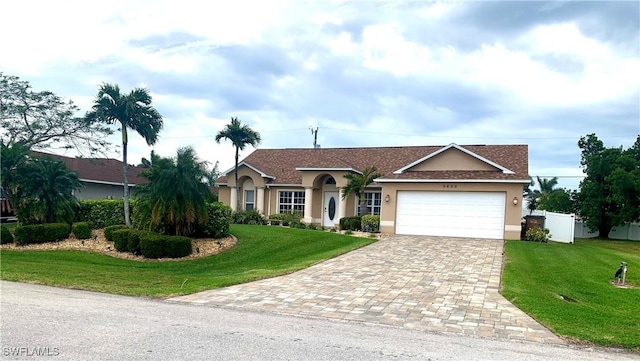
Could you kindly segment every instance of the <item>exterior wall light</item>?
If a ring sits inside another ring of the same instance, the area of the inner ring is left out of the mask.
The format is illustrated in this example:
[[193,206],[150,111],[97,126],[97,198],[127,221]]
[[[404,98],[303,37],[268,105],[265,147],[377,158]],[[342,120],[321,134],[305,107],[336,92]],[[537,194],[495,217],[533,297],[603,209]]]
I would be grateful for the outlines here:
[[513,205],[516,206],[518,205],[518,198],[516,197],[514,197],[512,203],[513,201]]
[[384,198],[385,202],[389,203],[388,202],[390,201],[390,197],[388,194],[384,196],[386,197]]

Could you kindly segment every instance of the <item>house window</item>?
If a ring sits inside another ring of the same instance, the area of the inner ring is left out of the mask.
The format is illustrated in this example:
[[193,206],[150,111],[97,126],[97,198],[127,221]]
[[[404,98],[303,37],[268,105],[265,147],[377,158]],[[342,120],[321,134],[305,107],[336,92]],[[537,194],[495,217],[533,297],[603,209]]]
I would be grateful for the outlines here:
[[[365,192],[365,197],[367,206],[368,214],[380,215],[381,203],[382,197],[381,192]],[[359,199],[356,205],[358,216],[362,216],[359,206]]]
[[245,210],[250,211],[250,210],[254,210],[254,190],[246,190],[245,193]]
[[304,216],[305,191],[279,191],[279,213],[290,213],[297,212]]

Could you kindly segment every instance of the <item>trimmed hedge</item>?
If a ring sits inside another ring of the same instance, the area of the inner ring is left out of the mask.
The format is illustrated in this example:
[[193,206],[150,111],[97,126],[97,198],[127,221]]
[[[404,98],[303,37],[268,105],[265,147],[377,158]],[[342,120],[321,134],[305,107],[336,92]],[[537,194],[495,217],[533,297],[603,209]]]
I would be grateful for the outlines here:
[[141,254],[140,247],[140,239],[144,236],[149,234],[151,233],[147,231],[135,230],[131,230],[133,231],[129,232],[127,246],[128,251],[134,254]]
[[230,225],[232,218],[232,211],[230,207],[220,202],[216,202],[207,204],[207,218],[204,222],[200,222],[195,228],[194,236],[199,237],[205,237],[218,238],[227,237],[229,234]]
[[280,213],[272,214],[269,216],[269,220],[278,220],[282,221],[282,225],[285,226],[289,226],[291,222],[295,221],[300,222],[300,219],[302,219],[302,215],[298,212],[288,213]]
[[88,222],[81,222],[77,223],[72,224],[72,231],[74,235],[77,239],[87,239],[91,238],[92,234],[91,227],[90,227]]
[[128,228],[126,225],[122,224],[117,224],[119,225],[114,225],[105,227],[104,230],[104,235],[107,241],[113,242],[114,241],[113,236],[113,232],[119,230],[123,229]]
[[51,223],[47,224],[27,225],[18,226],[15,230],[15,234],[16,242],[20,245],[24,245],[38,243],[45,243],[68,238],[71,232],[71,227],[65,223]]
[[177,236],[169,236],[153,234],[148,234],[140,237],[140,249],[143,256],[147,258],[161,258],[165,257],[174,258],[178,258],[187,256],[192,253],[192,248],[191,239],[187,237]]
[[344,217],[340,219],[340,226],[341,230],[343,230],[358,231],[362,229],[362,221],[361,217],[357,216],[353,216],[351,217]]
[[1,226],[0,229],[1,230],[0,237],[0,244],[4,244],[13,243],[14,241],[13,235],[9,229],[5,226]]
[[166,238],[165,245],[165,256],[171,258],[179,258],[187,256],[192,253],[192,246],[191,239],[187,237],[177,236],[171,236]]
[[[121,199],[104,199],[100,200],[83,200],[79,201],[75,212],[75,222],[88,222],[96,229],[98,229],[113,225],[124,224],[125,222],[124,211],[124,201]],[[130,199],[130,214],[134,215],[135,205],[135,199]]]
[[361,217],[361,229],[365,231],[372,232],[379,232],[380,219],[380,215],[365,215]]
[[118,229],[111,232],[111,236],[113,240],[114,246],[115,249],[120,252],[129,252],[128,245],[129,235],[132,229],[128,228],[121,228],[123,229]]
[[242,224],[261,225],[265,225],[266,223],[264,216],[254,209],[249,211],[238,211],[233,213],[232,218],[232,222],[235,224]]

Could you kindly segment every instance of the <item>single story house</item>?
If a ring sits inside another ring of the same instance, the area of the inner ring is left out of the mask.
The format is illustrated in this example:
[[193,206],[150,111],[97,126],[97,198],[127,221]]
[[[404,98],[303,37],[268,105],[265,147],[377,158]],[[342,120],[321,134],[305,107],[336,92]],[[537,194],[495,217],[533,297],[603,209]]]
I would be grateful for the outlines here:
[[[74,191],[74,195],[78,200],[93,199],[122,199],[124,195],[123,188],[123,162],[115,159],[105,158],[75,158],[57,155],[41,152],[34,151],[30,154],[40,158],[47,158],[64,163],[68,169],[77,173],[80,181],[83,183],[84,187]],[[147,183],[148,181],[139,175],[145,168],[129,165],[128,170],[128,179],[130,194],[133,195],[133,190],[136,185]]]
[[237,201],[236,194],[241,198],[241,208],[247,210],[255,209],[265,215],[296,211],[303,215],[303,221],[329,227],[337,227],[341,217],[357,215],[359,202],[353,195],[343,198],[343,190],[347,183],[344,174],[360,173],[369,166],[375,166],[382,175],[369,186],[365,196],[369,212],[380,216],[381,233],[485,238],[490,239],[520,239],[521,205],[524,186],[530,183],[528,172],[528,145],[464,145],[450,144],[445,146],[369,147],[354,148],[280,149],[258,149],[239,162],[237,186],[234,177],[234,168],[224,172],[217,182],[220,201],[229,205],[235,210]]

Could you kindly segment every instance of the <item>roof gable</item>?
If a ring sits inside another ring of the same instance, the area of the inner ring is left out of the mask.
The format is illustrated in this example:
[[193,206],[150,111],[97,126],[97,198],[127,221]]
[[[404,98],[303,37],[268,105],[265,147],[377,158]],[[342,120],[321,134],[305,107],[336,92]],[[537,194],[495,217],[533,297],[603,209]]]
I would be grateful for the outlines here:
[[401,174],[408,171],[486,171],[495,170],[500,171],[505,174],[514,174],[514,172],[490,160],[454,143],[449,144],[449,145],[427,155],[393,172],[395,174]]
[[[238,163],[238,168],[245,166],[250,169],[254,171],[264,178],[275,179],[275,177],[267,174],[255,167],[249,164],[245,161]],[[235,166],[220,174],[226,176],[233,171],[236,167]]]

